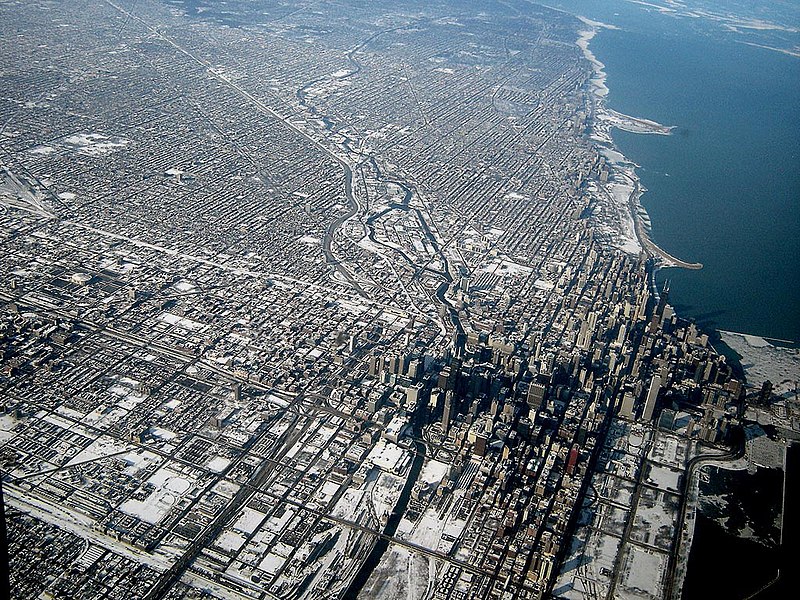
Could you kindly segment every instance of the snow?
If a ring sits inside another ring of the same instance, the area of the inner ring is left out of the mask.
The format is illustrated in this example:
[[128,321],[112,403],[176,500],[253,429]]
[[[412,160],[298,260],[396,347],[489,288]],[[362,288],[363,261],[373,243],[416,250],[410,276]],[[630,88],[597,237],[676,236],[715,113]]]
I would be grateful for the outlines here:
[[185,478],[179,477],[172,477],[165,482],[165,488],[167,491],[174,492],[178,494],[184,494],[190,490],[191,486],[191,482]]
[[294,550],[293,546],[281,541],[277,543],[273,546],[273,552],[280,557],[287,558],[291,555]]
[[181,292],[190,292],[198,288],[193,284],[184,280],[176,282],[173,286],[175,289]]
[[528,267],[515,262],[507,258],[497,258],[483,265],[475,271],[476,274],[489,273],[497,275],[511,276],[516,275],[527,275],[534,270]]
[[43,420],[49,423],[57,426],[66,430],[69,430],[73,428],[73,423],[55,414],[50,413],[44,416]]
[[116,384],[108,389],[109,393],[113,395],[122,396],[126,396],[129,390],[123,386],[119,385],[120,384]]
[[428,558],[398,545],[392,544],[384,554],[380,562],[368,579],[358,598],[368,598],[372,600],[420,600],[426,597],[430,576],[434,575]]
[[595,95],[601,98],[606,97],[609,91],[605,84],[606,76],[604,69],[605,65],[596,58],[589,48],[589,44],[597,32],[600,23],[579,17],[584,23],[590,26],[588,30],[581,32],[576,44],[582,51],[585,57],[593,66],[594,75],[591,80],[592,90]]
[[[617,242],[620,249],[632,254],[637,254],[642,250],[636,236],[635,227],[632,215],[629,208],[632,197],[634,193],[634,185],[632,181],[626,177],[627,181],[623,182],[615,181],[606,185],[622,218],[621,225],[621,236]],[[630,177],[630,173],[625,173]]]
[[112,152],[123,148],[129,144],[130,140],[121,137],[113,138],[100,134],[92,133],[81,133],[68,136],[61,142],[76,149],[79,153],[91,156],[98,156]]
[[29,152],[35,154],[48,155],[56,152],[56,149],[50,146],[41,145],[33,148],[29,150]]
[[336,493],[341,487],[338,483],[328,481],[323,485],[321,489],[318,493],[320,497],[318,499],[324,504],[328,502]]
[[599,118],[609,123],[610,125],[619,129],[633,133],[647,134],[668,135],[670,134],[672,127],[666,127],[654,121],[646,119],[632,117],[607,108],[599,115]]
[[168,441],[173,439],[177,437],[177,434],[169,430],[158,427],[150,427],[149,434],[153,437]]
[[275,575],[285,562],[285,558],[271,553],[264,557],[262,561],[259,564],[258,568],[268,574]]
[[124,418],[128,414],[128,410],[114,406],[110,407],[105,404],[101,404],[94,410],[81,418],[81,422],[94,428],[105,429]]
[[274,516],[269,519],[264,526],[264,530],[274,533],[280,533],[288,524],[294,516],[297,510],[289,506],[280,518]]
[[126,412],[134,408],[148,397],[146,394],[135,392],[130,392],[122,399],[117,403],[118,406],[126,411]]
[[92,442],[92,443],[77,454],[65,465],[70,466],[80,463],[97,459],[114,454],[124,452],[128,447],[107,436],[103,435]]
[[216,473],[221,473],[229,466],[231,462],[230,460],[220,456],[216,456],[208,462],[206,466],[207,469]]
[[428,506],[417,520],[413,523],[406,519],[402,519],[397,532],[397,536],[433,550],[449,553],[452,549],[453,542],[442,538],[446,535],[452,538],[459,538],[462,534],[467,523],[462,519],[457,519],[452,516],[456,512],[455,508],[460,504],[456,501],[450,505],[449,509],[442,516],[434,506]]
[[419,481],[424,481],[431,485],[438,484],[449,471],[449,465],[445,463],[435,460],[428,460],[419,475]]
[[132,451],[122,456],[121,459],[127,462],[129,465],[124,472],[129,475],[134,475],[141,470],[147,468],[153,464],[157,464],[163,460],[160,456],[148,451],[140,450]]
[[640,591],[654,598],[661,597],[661,573],[664,569],[666,556],[652,553],[634,546],[630,546],[630,551],[625,570],[625,587]]
[[160,315],[159,319],[162,321],[172,325],[177,325],[191,331],[201,331],[206,329],[206,325],[190,319],[184,318],[169,312],[165,312]]
[[213,492],[227,498],[232,498],[239,490],[241,486],[237,484],[223,479],[218,482],[212,489]]
[[439,518],[435,508],[428,507],[418,521],[414,528],[411,538],[414,542],[425,547],[433,549],[437,549],[440,540],[442,535],[442,522]]
[[166,468],[161,468],[147,482],[154,486],[155,490],[143,500],[128,499],[120,505],[119,510],[150,524],[158,524],[168,513],[174,504],[192,488],[191,482],[174,471]]
[[353,520],[357,512],[365,493],[364,491],[356,489],[348,489],[340,498],[331,513],[333,517],[349,520]]
[[[563,564],[562,571],[553,590],[558,590],[560,597],[569,598],[591,598],[597,596],[605,597],[608,590],[607,586],[610,581],[609,574],[613,571],[621,542],[619,538],[604,533],[595,529],[589,530],[581,529],[570,543],[570,553],[567,559]],[[585,593],[587,582],[593,593]]]
[[268,394],[265,399],[268,403],[276,406],[281,408],[285,408],[289,406],[289,403],[286,401],[273,394]]
[[216,544],[219,547],[224,550],[238,550],[245,544],[246,540],[241,534],[227,529],[219,538]]
[[[617,128],[636,133],[669,135],[672,129],[650,120],[625,115],[609,109],[604,103],[609,91],[605,84],[606,76],[603,63],[599,61],[589,49],[589,43],[600,28],[614,28],[605,24],[580,17],[589,29],[581,33],[577,43],[586,58],[593,66],[594,74],[590,82],[592,93],[595,98],[597,116],[592,134],[600,152],[605,155],[611,167],[612,175],[607,183],[593,182],[590,192],[597,198],[600,209],[597,226],[600,232],[611,236],[613,245],[627,254],[637,255],[643,250],[635,226],[634,218],[639,218],[643,228],[648,229],[649,217],[639,202],[638,195],[634,195],[635,186],[639,180],[635,170],[636,165],[627,159],[615,149],[610,133],[611,128]],[[662,257],[666,265],[669,261],[666,257]]]
[[372,448],[366,459],[366,460],[385,471],[400,473],[404,471],[405,467],[409,462],[411,458],[409,452],[395,444],[382,439]]
[[395,506],[402,490],[404,484],[404,480],[396,476],[389,473],[381,473],[370,491],[370,499],[374,508],[374,512],[377,517],[383,521],[385,516],[391,513]]
[[519,193],[515,192],[511,192],[507,194],[506,194],[504,198],[506,199],[515,200],[521,200],[530,199],[529,197]]
[[385,437],[390,438],[399,439],[403,433],[403,430],[408,426],[408,418],[402,413],[393,417],[383,433]]
[[637,506],[631,538],[646,544],[658,547],[665,551],[669,550],[669,541],[662,539],[657,539],[657,535],[665,531],[671,531],[674,536],[676,515],[672,505],[666,504],[666,500],[663,496],[657,500],[654,506],[646,506],[644,501],[640,501]]
[[[75,511],[70,510],[59,504],[35,498],[28,493],[20,490],[14,486],[10,485],[4,489],[6,506],[15,506],[43,521],[57,525],[61,529],[69,532],[84,540],[104,548],[108,547],[111,542],[110,538],[94,529],[95,523],[92,518]],[[156,553],[144,553],[125,544],[113,544],[114,553],[120,554],[137,563],[142,563],[161,571],[166,570],[174,561]]]
[[16,420],[12,416],[8,414],[0,415],[0,444],[14,437],[14,433],[10,430],[16,425]]
[[233,525],[233,529],[237,530],[244,533],[251,534],[256,530],[266,517],[266,514],[251,508],[245,507],[242,511],[236,521]]
[[768,468],[773,468],[782,469],[784,462],[784,445],[778,441],[772,440],[762,433],[762,435],[754,438],[747,441],[746,446],[748,459],[752,464]]
[[785,381],[795,381],[800,380],[800,352],[797,348],[797,344],[791,343],[786,346],[774,344],[767,339],[757,336],[727,331],[719,331],[722,341],[742,357],[741,362],[748,384],[759,387],[768,380],[777,385]]

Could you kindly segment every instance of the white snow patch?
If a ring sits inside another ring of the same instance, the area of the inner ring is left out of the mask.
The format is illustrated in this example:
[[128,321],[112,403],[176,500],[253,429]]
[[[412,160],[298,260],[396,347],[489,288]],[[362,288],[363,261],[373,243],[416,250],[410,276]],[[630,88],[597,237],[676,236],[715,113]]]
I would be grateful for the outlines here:
[[228,459],[220,456],[216,456],[210,460],[206,466],[207,469],[214,472],[219,473],[223,472],[230,464],[232,462]]
[[90,133],[81,133],[69,136],[63,139],[62,143],[75,149],[79,153],[91,156],[98,156],[112,152],[123,148],[129,144],[130,140],[120,137],[111,138],[102,134]]
[[228,530],[226,530],[219,538],[216,545],[222,549],[230,551],[234,550],[238,550],[245,544],[246,540],[240,533]]
[[33,148],[29,150],[29,152],[35,154],[48,155],[56,152],[56,149],[50,146],[42,145]]
[[191,331],[201,331],[207,328],[207,326],[196,321],[179,316],[169,312],[165,312],[160,315],[159,319],[162,321],[172,325],[176,325]]
[[70,466],[80,463],[97,459],[114,454],[124,452],[128,447],[107,436],[103,435],[92,442],[92,443],[77,454],[65,465]]
[[251,508],[245,508],[239,515],[239,517],[233,525],[233,528],[247,534],[253,533],[267,516],[261,512]]
[[154,525],[160,522],[181,497],[185,495],[192,487],[192,483],[181,475],[169,469],[163,468],[157,471],[147,482],[156,488],[143,500],[128,499],[120,505],[119,510],[125,513],[138,518],[143,521]]

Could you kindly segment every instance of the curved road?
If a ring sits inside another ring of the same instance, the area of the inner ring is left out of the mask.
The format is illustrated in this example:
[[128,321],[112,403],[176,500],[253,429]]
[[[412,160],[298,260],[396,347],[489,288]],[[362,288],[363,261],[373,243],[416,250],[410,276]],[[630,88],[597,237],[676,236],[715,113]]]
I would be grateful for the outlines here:
[[[702,455],[696,456],[689,460],[685,475],[681,487],[681,506],[679,516],[676,523],[678,529],[676,537],[673,542],[673,548],[669,556],[668,572],[665,598],[670,599],[677,596],[679,598],[682,591],[681,587],[676,587],[676,577],[678,566],[678,560],[683,554],[684,530],[687,513],[689,509],[688,494],[691,488],[696,469],[703,466],[705,462],[736,460],[742,457],[745,451],[744,442],[741,445],[727,452],[717,455]],[[688,561],[688,551],[686,555]]]

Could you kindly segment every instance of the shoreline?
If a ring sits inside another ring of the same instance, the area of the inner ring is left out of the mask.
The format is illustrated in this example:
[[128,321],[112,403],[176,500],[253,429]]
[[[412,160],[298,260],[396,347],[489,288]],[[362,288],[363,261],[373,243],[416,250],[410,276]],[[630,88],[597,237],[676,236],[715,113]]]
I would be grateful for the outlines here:
[[[616,240],[618,249],[630,253],[635,247],[651,261],[650,278],[654,293],[659,294],[654,281],[657,271],[663,268],[683,268],[691,270],[701,269],[703,265],[682,260],[672,255],[656,244],[650,236],[651,221],[648,213],[639,200],[646,189],[642,185],[635,170],[638,165],[628,159],[615,147],[611,133],[613,127],[634,133],[660,135],[671,135],[674,126],[666,126],[650,120],[631,117],[608,108],[605,103],[610,89],[606,85],[605,65],[596,58],[589,48],[589,43],[601,28],[615,29],[615,27],[577,16],[588,28],[579,32],[579,37],[576,43],[592,66],[593,74],[589,80],[589,94],[592,110],[590,141],[596,144],[600,155],[606,159],[611,175],[605,183],[597,180],[594,184],[599,196],[618,210],[617,214],[624,219]],[[672,580],[668,586],[669,600],[680,597],[684,587],[688,564],[688,554],[694,542],[694,528],[699,497],[699,470],[690,466],[684,476],[688,478],[683,514],[676,526],[679,543],[679,553],[682,546],[686,551],[684,556],[674,557]],[[710,455],[698,455],[692,461],[701,464],[713,463],[723,457]]]
[[[603,28],[614,29],[618,28],[577,16],[587,28],[579,29],[577,45],[594,70],[588,80],[589,103],[591,107],[590,140],[608,163],[608,181],[596,180],[597,200],[614,204],[620,217],[622,204],[627,209],[629,221],[627,232],[623,221],[621,234],[612,241],[625,252],[634,246],[623,236],[632,232],[641,251],[651,260],[650,283],[656,295],[655,276],[659,269],[674,267],[689,269],[701,269],[703,264],[684,261],[667,252],[651,239],[650,218],[639,199],[645,191],[635,171],[638,166],[616,149],[611,134],[613,127],[634,133],[670,135],[673,128],[645,119],[639,119],[621,114],[605,105],[609,90],[606,84],[605,65],[596,58],[589,48],[591,39]],[[784,402],[797,397],[800,378],[800,342],[729,331],[713,327],[703,327],[716,344],[720,344],[738,358],[712,347],[715,351],[728,357],[738,370],[746,387],[752,391],[768,380],[774,384],[773,394]],[[727,470],[741,470],[750,467],[745,451],[742,456],[732,456],[725,460],[719,456],[698,454],[685,473],[687,487],[682,514],[676,525],[678,544],[669,592],[670,600],[680,598],[685,586],[690,552],[695,542],[695,527],[700,501],[700,473],[706,465],[714,465]],[[743,422],[762,422],[748,411]],[[769,424],[780,425],[778,421],[768,418]]]
[[600,155],[605,158],[613,177],[603,183],[595,182],[604,200],[624,218],[620,229],[613,232],[618,248],[629,253],[644,252],[653,262],[654,269],[669,268],[702,269],[702,263],[685,261],[670,254],[653,241],[650,235],[651,222],[648,213],[640,201],[640,197],[646,190],[641,184],[635,170],[637,166],[616,149],[610,131],[615,128],[633,133],[656,135],[670,135],[675,126],[666,126],[648,119],[629,116],[607,107],[605,101],[610,89],[606,85],[605,65],[595,57],[589,47],[590,42],[601,28],[616,29],[616,27],[577,16],[588,28],[580,32],[576,44],[593,67],[593,74],[589,81],[589,93],[592,104],[591,132],[590,139],[598,148]]

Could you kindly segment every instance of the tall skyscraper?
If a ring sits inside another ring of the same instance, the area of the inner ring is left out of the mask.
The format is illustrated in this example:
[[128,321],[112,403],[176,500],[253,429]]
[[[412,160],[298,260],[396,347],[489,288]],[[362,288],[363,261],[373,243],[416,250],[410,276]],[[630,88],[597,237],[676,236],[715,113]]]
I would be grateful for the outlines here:
[[651,421],[659,392],[661,388],[661,377],[658,375],[653,375],[647,396],[642,417],[646,421]]

